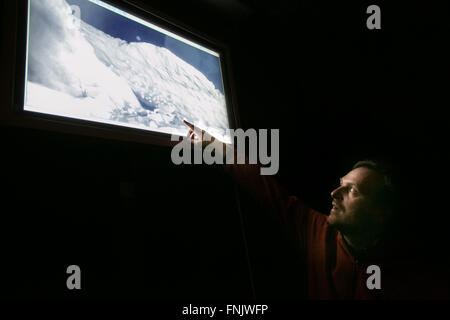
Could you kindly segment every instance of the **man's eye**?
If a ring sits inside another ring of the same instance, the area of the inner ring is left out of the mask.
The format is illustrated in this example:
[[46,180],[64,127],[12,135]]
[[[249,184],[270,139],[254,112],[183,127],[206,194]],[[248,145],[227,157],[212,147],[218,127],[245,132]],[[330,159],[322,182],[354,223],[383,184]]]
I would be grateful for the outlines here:
[[356,194],[357,192],[357,190],[353,187],[351,187],[350,190],[350,192]]

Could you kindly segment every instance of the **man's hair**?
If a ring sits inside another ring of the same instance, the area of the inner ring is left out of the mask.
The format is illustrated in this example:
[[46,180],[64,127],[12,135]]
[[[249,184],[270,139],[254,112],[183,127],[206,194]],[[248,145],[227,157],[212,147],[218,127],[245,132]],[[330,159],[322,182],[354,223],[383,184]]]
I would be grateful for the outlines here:
[[370,169],[378,173],[382,176],[383,180],[383,184],[376,196],[375,200],[377,204],[387,206],[396,211],[397,207],[397,191],[394,174],[393,166],[389,163],[375,160],[363,160],[355,163],[352,169],[354,169],[362,167]]

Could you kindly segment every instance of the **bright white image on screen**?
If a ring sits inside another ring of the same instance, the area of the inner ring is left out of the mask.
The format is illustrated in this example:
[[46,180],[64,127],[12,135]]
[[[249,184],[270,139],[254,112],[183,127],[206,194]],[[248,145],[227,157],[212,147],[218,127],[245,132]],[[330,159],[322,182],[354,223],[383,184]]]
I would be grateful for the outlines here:
[[[229,142],[229,138],[226,134],[229,125],[220,67],[220,58],[217,53],[150,24],[98,0],[30,0],[24,110],[172,134],[186,135],[186,128],[182,122],[183,118],[207,130],[220,139]],[[72,13],[71,5],[79,5],[81,9],[81,22]]]

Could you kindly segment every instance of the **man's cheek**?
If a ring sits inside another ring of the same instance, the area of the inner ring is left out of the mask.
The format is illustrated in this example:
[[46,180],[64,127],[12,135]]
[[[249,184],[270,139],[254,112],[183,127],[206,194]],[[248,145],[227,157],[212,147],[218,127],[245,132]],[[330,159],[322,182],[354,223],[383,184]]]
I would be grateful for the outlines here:
[[367,205],[366,201],[362,200],[354,200],[349,206],[353,212],[358,213],[365,211],[367,209]]

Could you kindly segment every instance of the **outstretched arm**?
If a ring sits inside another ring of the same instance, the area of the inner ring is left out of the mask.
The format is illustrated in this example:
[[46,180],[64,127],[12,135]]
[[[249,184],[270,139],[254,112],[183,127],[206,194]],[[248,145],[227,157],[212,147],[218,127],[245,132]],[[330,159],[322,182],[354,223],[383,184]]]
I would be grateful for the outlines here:
[[[306,213],[309,209],[295,196],[290,195],[286,189],[280,185],[274,177],[266,175],[261,175],[261,166],[257,164],[249,164],[247,158],[245,164],[237,164],[237,153],[233,145],[220,142],[223,148],[216,148],[217,152],[222,152],[221,156],[225,163],[226,157],[232,152],[234,158],[231,164],[224,164],[225,171],[232,176],[235,181],[248,193],[254,197],[266,210],[273,213],[285,223],[292,226],[291,221],[293,215],[299,213],[298,211]],[[204,148],[211,142],[219,143],[216,139],[203,130],[199,129],[189,122],[183,121],[189,129],[188,136],[194,143],[201,143]]]

